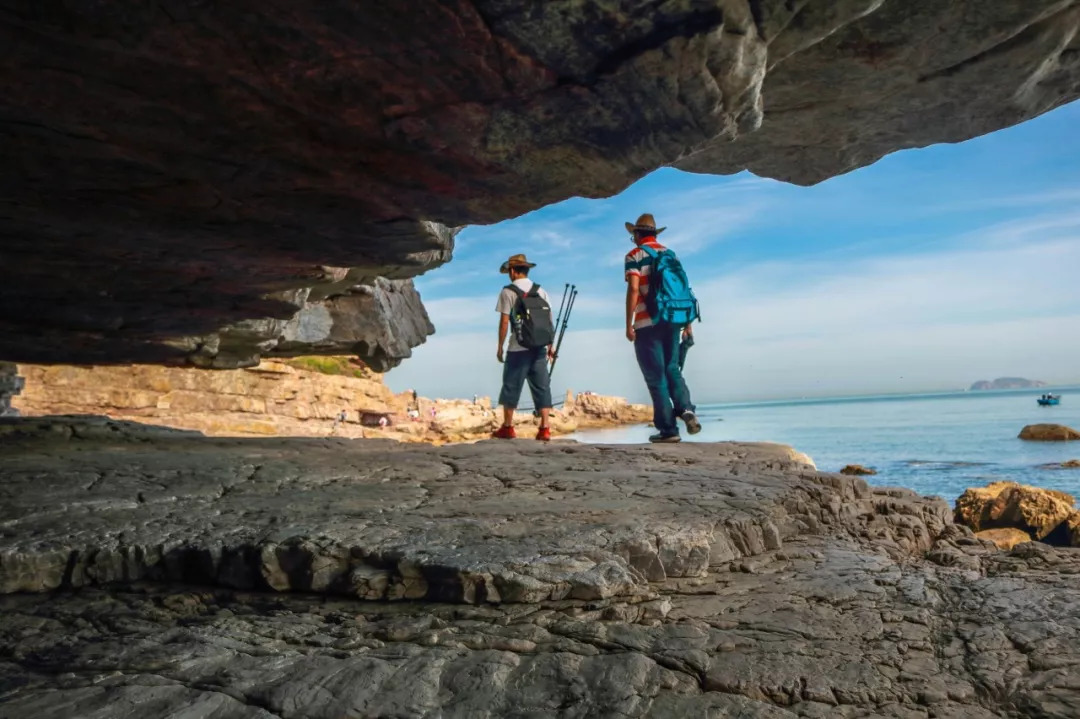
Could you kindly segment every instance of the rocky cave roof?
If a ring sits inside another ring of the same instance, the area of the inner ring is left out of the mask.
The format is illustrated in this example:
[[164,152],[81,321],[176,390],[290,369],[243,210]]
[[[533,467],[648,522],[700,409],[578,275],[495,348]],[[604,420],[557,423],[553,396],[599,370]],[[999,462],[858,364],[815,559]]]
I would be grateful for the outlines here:
[[83,4],[5,2],[0,19],[0,158],[0,358],[13,361],[82,363],[147,362],[229,367],[253,364],[263,355],[355,352],[379,370],[398,363],[433,330],[410,278],[450,259],[455,227],[507,219],[571,196],[608,197],[659,166],[724,175],[744,170],[797,184],[814,183],[868,164],[895,150],[963,140],[1026,120],[1080,96],[1080,2],[1073,0],[670,0],[664,2],[479,0],[289,3],[118,2]]

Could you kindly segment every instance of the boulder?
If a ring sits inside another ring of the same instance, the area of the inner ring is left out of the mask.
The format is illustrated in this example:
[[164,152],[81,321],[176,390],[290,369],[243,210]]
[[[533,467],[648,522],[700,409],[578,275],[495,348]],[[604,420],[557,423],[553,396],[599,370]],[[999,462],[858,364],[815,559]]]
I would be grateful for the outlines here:
[[1021,440],[1038,441],[1065,441],[1080,440],[1080,432],[1064,425],[1047,423],[1042,423],[1025,426],[1018,435]]
[[[405,280],[449,260],[456,226],[500,221],[569,197],[609,197],[660,166],[723,175],[741,171],[806,185],[870,164],[894,151],[975,137],[1031,118],[1080,97],[1080,5],[1066,0],[897,1],[867,0],[683,0],[679,2],[471,0],[328,3],[152,3],[119,0],[93,3],[11,3],[0,21],[3,190],[0,254],[0,292],[0,358],[27,363],[194,363],[210,367],[254,366],[266,354],[357,351],[374,365],[405,356],[382,341],[385,325],[426,327],[418,303],[348,302],[339,308],[363,321],[342,321],[342,338],[326,324],[337,297],[378,289],[377,278]],[[406,346],[424,339],[422,330],[393,338]]]
[[1026,532],[1020,529],[1010,527],[1004,528],[987,529],[976,533],[977,538],[991,541],[999,549],[1007,551],[1019,544],[1033,541],[1031,536]]
[[1015,528],[1030,534],[1032,538],[1041,540],[1046,539],[1059,532],[1059,527],[1076,512],[1074,498],[1069,494],[1055,490],[1028,486],[1013,482],[996,482],[982,488],[969,488],[956,500],[955,521],[968,527],[977,532],[998,528]]
[[576,419],[578,428],[599,428],[630,424],[644,424],[652,419],[653,412],[651,406],[629,403],[625,398],[587,393],[579,393],[572,401],[564,406],[567,415]]
[[856,464],[847,465],[840,470],[841,474],[856,476],[873,475],[877,474],[876,470]]

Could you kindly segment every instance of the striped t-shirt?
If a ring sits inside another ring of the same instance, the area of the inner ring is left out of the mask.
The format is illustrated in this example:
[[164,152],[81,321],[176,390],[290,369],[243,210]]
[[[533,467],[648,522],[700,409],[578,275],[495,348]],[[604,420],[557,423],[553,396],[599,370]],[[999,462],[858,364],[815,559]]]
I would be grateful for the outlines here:
[[[653,269],[654,260],[638,245],[625,256],[625,276],[628,282],[631,276],[639,276],[639,297],[634,316],[634,328],[639,329],[653,325],[654,321],[647,311],[646,296],[649,291],[650,276]],[[647,246],[657,252],[664,251],[666,247],[658,243],[655,237],[645,238],[641,244]]]

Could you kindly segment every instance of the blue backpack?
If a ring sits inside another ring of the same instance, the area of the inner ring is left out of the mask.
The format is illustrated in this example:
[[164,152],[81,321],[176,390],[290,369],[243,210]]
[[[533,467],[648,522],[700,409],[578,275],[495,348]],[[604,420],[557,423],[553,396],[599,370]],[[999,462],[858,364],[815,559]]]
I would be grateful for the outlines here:
[[653,266],[650,274],[649,291],[646,297],[646,306],[650,315],[655,321],[678,325],[685,325],[700,318],[699,304],[692,290],[684,268],[674,252],[668,249],[659,252],[642,244],[641,249],[653,259]]

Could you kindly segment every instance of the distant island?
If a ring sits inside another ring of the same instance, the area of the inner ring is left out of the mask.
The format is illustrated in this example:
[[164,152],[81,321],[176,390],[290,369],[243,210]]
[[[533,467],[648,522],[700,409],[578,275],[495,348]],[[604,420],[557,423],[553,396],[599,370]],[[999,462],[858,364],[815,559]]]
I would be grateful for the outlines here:
[[991,381],[983,380],[977,381],[971,385],[970,391],[987,390],[1018,389],[1040,388],[1048,386],[1045,382],[1017,377],[1001,377]]

